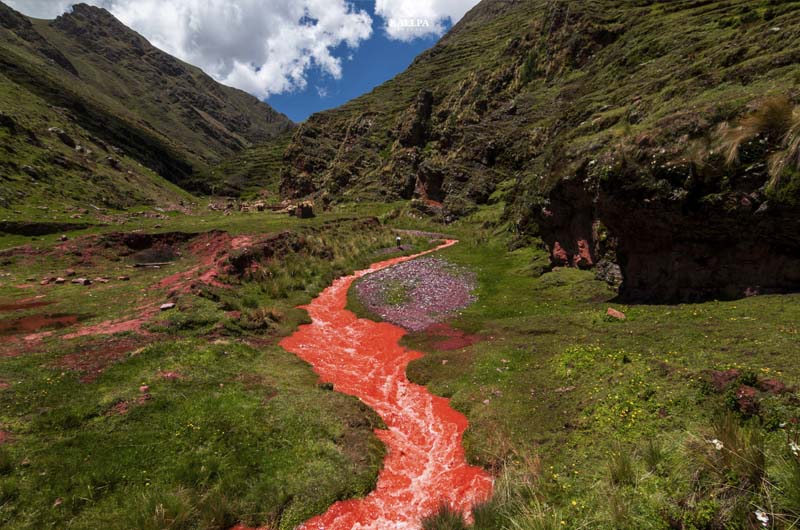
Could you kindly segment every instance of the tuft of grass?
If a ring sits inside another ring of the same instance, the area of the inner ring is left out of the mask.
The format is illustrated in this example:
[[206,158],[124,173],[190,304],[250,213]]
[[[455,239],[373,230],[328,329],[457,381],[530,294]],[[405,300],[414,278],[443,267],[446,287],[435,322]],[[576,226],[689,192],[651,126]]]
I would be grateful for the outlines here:
[[180,530],[190,528],[195,515],[193,504],[188,490],[181,488],[171,490],[167,489],[157,488],[142,494],[137,501],[137,509],[128,513],[127,520],[131,528],[136,528],[140,530]]
[[767,97],[758,104],[755,110],[740,120],[733,126],[724,123],[720,130],[721,142],[721,148],[724,154],[726,163],[730,166],[738,165],[741,161],[742,150],[753,141],[762,140],[769,146],[779,145],[792,127],[794,107],[790,99],[785,95]]
[[633,463],[633,459],[631,453],[625,448],[618,444],[615,449],[609,455],[608,459],[609,479],[612,486],[623,486],[634,485],[636,480],[636,475]]
[[468,527],[465,521],[464,515],[460,512],[454,509],[448,503],[443,503],[435,513],[423,519],[422,526],[422,530],[467,530]]
[[667,452],[660,441],[651,437],[645,445],[642,454],[642,458],[646,466],[647,470],[651,473],[657,474],[663,472],[663,466],[667,458]]

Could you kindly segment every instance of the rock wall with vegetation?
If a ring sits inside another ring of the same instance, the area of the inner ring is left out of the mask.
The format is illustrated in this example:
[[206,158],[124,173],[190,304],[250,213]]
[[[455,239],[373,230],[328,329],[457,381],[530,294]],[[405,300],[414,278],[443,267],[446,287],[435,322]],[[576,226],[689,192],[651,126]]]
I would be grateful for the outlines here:
[[615,278],[622,273],[621,295],[632,300],[688,300],[799,288],[800,273],[797,232],[798,188],[797,84],[800,80],[800,1],[614,1],[570,2],[561,0],[483,1],[441,40],[396,78],[340,108],[313,116],[296,131],[285,156],[282,192],[296,196],[315,194],[327,201],[358,198],[413,199],[415,206],[449,220],[472,211],[476,204],[505,198],[508,218],[521,237],[541,236],[555,265],[595,267]]

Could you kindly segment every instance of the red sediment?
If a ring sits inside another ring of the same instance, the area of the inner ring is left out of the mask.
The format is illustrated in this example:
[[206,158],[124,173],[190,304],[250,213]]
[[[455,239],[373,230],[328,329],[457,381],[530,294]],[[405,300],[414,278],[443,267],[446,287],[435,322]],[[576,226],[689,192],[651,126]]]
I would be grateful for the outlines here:
[[150,320],[153,315],[159,312],[158,307],[154,306],[143,309],[141,314],[136,318],[111,321],[106,321],[93,325],[84,327],[73,333],[64,335],[63,339],[70,339],[93,335],[111,335],[126,332],[136,332],[142,334],[147,334],[141,327]]
[[6,431],[0,430],[0,445],[2,445],[11,441],[12,437],[10,432]]
[[3,304],[0,304],[0,312],[7,312],[21,310],[32,309],[52,304],[52,302],[40,300],[41,296],[36,296],[38,297],[29,298]]
[[[281,346],[310,363],[324,381],[333,383],[337,391],[358,397],[382,417],[389,430],[377,430],[376,434],[387,446],[388,454],[374,491],[364,498],[338,502],[325,513],[301,525],[300,530],[385,530],[418,529],[422,518],[434,512],[444,502],[468,516],[470,508],[490,497],[493,487],[492,478],[481,469],[467,464],[462,443],[463,434],[468,425],[466,417],[449,406],[449,400],[430,394],[425,387],[410,383],[405,374],[409,362],[422,356],[420,352],[403,348],[398,342],[407,332],[398,326],[361,319],[345,309],[348,289],[356,278],[428,253],[374,263],[371,268],[337,280],[306,307],[313,324],[301,326],[297,332],[281,341]],[[455,244],[455,240],[447,242],[436,250]]]
[[473,345],[482,340],[481,335],[468,334],[447,324],[442,323],[438,323],[428,327],[425,331],[430,337],[441,338],[433,344],[437,350],[444,351],[456,350]]
[[78,320],[78,315],[46,315],[38,314],[15,319],[0,320],[0,336],[7,335],[12,335],[36,332],[44,328],[54,328],[67,327],[76,324]]
[[110,366],[125,359],[131,352],[148,343],[140,338],[133,338],[128,337],[117,339],[100,339],[91,343],[81,345],[78,349],[59,358],[50,365],[57,368],[81,373],[80,383],[90,383],[94,381]]
[[190,269],[174,274],[163,279],[157,284],[157,288],[170,288],[174,291],[183,292],[189,292],[195,282],[220,287],[225,286],[215,278],[223,271],[230,251],[240,249],[252,243],[252,237],[244,235],[233,237],[225,233],[209,233],[194,240],[188,247],[189,252],[200,258],[200,264]]
[[[205,234],[195,239],[188,247],[189,252],[198,257],[201,261],[198,265],[185,271],[179,272],[162,279],[153,288],[169,288],[173,294],[190,292],[195,285],[199,283],[217,286],[225,286],[215,279],[223,271],[230,251],[240,249],[252,242],[252,237],[244,235],[232,237],[223,232]],[[69,339],[92,335],[109,335],[126,332],[135,332],[146,335],[146,331],[141,328],[155,315],[159,313],[159,304],[153,304],[140,308],[141,313],[136,317],[127,319],[111,320],[85,327],[63,337]]]

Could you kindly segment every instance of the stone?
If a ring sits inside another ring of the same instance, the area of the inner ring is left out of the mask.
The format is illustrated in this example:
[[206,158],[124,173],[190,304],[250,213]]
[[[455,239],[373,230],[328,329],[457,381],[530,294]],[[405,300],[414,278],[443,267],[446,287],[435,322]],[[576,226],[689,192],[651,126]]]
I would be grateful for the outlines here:
[[297,205],[294,210],[294,215],[302,219],[306,219],[315,217],[315,215],[313,207],[313,203],[309,201],[305,201]]
[[72,269],[66,269],[65,272],[65,276],[70,277],[76,276],[76,272]]
[[86,278],[76,278],[71,281],[72,284],[87,286],[92,284],[92,281]]
[[123,276],[118,276],[117,279],[119,281],[128,281],[131,279],[127,276],[121,275]]
[[142,393],[147,393],[149,390],[149,386],[147,385],[142,385],[139,387],[139,391]]
[[74,140],[62,129],[56,127],[52,127],[47,130],[57,136],[61,142],[70,147],[75,149],[76,145]]
[[612,308],[608,308],[606,315],[610,317],[618,320],[623,321],[627,319],[627,316],[622,312]]
[[166,303],[161,305],[160,308],[161,311],[165,311],[173,309],[176,307],[176,304],[171,302],[170,303]]
[[42,280],[40,283],[40,285],[45,286],[50,284],[50,281],[48,280]]
[[110,282],[110,279],[102,277],[98,277],[93,280],[93,281],[97,283],[101,283],[106,284]]
[[59,241],[64,242],[68,240],[68,237],[66,235],[62,235],[59,237]]
[[66,280],[60,276],[53,281],[54,284],[62,285],[60,284],[65,284]]

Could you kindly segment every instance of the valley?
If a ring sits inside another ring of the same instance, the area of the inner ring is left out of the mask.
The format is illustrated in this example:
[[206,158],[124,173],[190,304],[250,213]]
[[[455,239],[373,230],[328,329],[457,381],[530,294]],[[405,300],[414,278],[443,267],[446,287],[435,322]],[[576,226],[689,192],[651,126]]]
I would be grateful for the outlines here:
[[31,19],[0,2],[0,526],[11,529],[398,530],[691,530],[795,528],[800,520],[800,187],[800,2],[483,0],[405,70],[365,95],[296,123],[254,96],[218,83],[200,70],[156,48],[104,9],[80,4],[53,20]]

